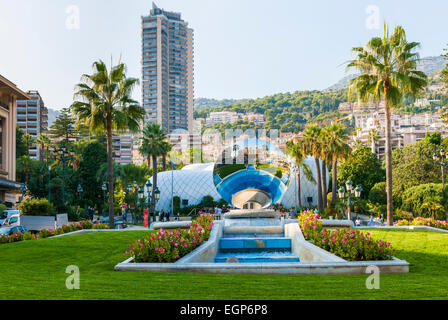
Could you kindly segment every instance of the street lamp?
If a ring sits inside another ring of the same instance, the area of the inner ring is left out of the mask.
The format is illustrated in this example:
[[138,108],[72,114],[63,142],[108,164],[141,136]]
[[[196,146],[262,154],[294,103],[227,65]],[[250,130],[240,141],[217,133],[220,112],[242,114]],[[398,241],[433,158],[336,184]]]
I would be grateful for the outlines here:
[[[132,190],[132,186],[129,184],[127,184],[127,186],[125,194],[125,205],[126,205],[124,214],[124,218],[123,220],[126,220],[127,219],[128,205],[128,195]],[[127,221],[123,221],[125,222]]]
[[173,172],[176,168],[175,164],[171,161],[170,160],[171,168],[171,216],[174,216],[173,199],[174,195],[173,192],[174,188],[173,187]]
[[151,222],[151,218],[153,215],[151,208],[151,199],[152,187],[152,183],[148,180],[145,186],[146,187],[147,195],[147,205],[149,217],[148,219],[149,221],[148,226],[150,226]]
[[[81,185],[79,184],[78,183],[77,189],[78,195],[79,193],[80,200],[84,200],[82,198],[83,191],[84,191]],[[87,212],[87,205],[85,201],[84,202],[84,214],[88,213]]]
[[344,199],[345,197],[345,192],[347,189],[347,197],[346,195],[347,201],[347,219],[351,221],[351,204],[352,206],[351,200],[352,194],[354,194],[356,198],[360,198],[361,194],[363,190],[361,185],[359,185],[355,188],[354,189],[351,180],[347,180],[346,185],[346,190],[342,185],[338,190],[338,195],[340,199]]
[[[140,186],[138,191],[139,205],[140,205],[144,204],[142,202],[144,195],[144,190],[143,186]],[[136,218],[135,216],[134,223],[135,225],[136,223]]]
[[443,149],[442,149],[438,152],[440,153],[435,153],[433,156],[433,160],[435,164],[437,164],[441,166],[442,176],[442,180],[443,188],[445,185],[445,166],[447,166],[448,164],[448,153]]
[[135,203],[134,208],[134,216],[135,216],[137,212],[137,208],[138,194],[138,185],[137,181],[134,181],[134,196],[135,200],[134,198]]
[[103,216],[106,208],[106,195],[107,187],[106,182],[103,182],[102,186],[103,196],[104,201],[103,214]]
[[160,192],[158,187],[157,187],[154,192],[155,196],[155,203],[157,203],[159,201],[160,197]]
[[52,149],[56,156],[56,158],[62,162],[63,173],[62,188],[62,201],[64,205],[65,203],[65,163],[74,157],[74,153],[73,149],[67,149],[65,145],[61,145],[61,147],[57,149],[56,148]]

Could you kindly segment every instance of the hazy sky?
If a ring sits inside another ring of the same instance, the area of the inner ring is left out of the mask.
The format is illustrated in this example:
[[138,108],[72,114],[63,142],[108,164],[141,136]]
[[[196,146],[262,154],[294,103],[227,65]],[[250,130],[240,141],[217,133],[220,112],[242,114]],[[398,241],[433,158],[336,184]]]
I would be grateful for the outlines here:
[[[194,30],[195,56],[195,97],[226,98],[255,98],[275,93],[307,89],[323,89],[333,84],[345,75],[344,63],[351,58],[350,49],[355,46],[363,45],[372,36],[382,34],[382,23],[385,19],[390,25],[400,24],[405,27],[409,40],[422,42],[421,56],[440,55],[448,43],[448,21],[446,17],[448,2],[444,0],[404,0],[382,1],[344,0],[316,0],[310,1],[284,0],[158,0],[156,5],[167,10],[179,12]],[[79,81],[81,74],[90,72],[92,62],[99,58],[109,61],[111,54],[117,60],[121,54],[128,67],[128,76],[140,77],[141,67],[140,37],[141,15],[147,15],[151,7],[151,0],[0,0],[0,73],[15,83],[23,90],[38,89],[48,107],[58,109],[69,106],[72,100],[74,85]],[[140,88],[134,94],[140,102]],[[79,10],[79,26],[76,18]]]

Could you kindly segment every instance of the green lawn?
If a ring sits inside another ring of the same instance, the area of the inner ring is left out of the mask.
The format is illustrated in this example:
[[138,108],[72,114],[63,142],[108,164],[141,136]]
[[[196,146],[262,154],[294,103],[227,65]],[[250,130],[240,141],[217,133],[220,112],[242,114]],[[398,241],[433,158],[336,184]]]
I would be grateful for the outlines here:
[[[0,298],[5,299],[206,299],[448,299],[448,234],[435,232],[399,230],[370,231],[376,238],[390,241],[397,250],[396,256],[411,263],[410,274],[381,275],[380,290],[367,290],[365,286],[366,275],[344,275],[332,276],[310,275],[233,275],[211,274],[120,272],[113,271],[114,265],[126,258],[124,251],[128,243],[146,233],[145,231],[80,234],[65,237],[0,245]],[[80,269],[81,290],[68,290],[65,286],[66,275],[65,268],[69,265],[78,265]]]

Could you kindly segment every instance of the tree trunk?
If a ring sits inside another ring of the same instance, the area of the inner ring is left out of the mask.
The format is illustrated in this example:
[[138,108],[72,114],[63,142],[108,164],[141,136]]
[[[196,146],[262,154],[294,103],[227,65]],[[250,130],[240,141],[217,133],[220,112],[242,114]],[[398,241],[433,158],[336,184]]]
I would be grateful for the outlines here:
[[166,171],[166,154],[163,154],[162,157],[162,165],[163,171]]
[[327,206],[327,178],[326,161],[324,158],[322,161],[322,196],[323,208],[325,209]]
[[337,200],[337,159],[335,159],[333,160],[332,171],[332,206],[333,208],[336,204]]
[[109,208],[109,229],[115,229],[114,220],[114,188],[113,165],[113,147],[112,142],[113,144],[112,133],[112,120],[109,115],[106,115],[107,147],[108,159],[108,174],[109,196],[108,200]]
[[384,87],[385,106],[386,128],[386,181],[387,203],[387,226],[393,226],[393,207],[392,186],[392,157],[391,134],[391,112],[389,104],[387,100],[388,86],[386,83]]
[[376,154],[376,144],[374,140],[372,138],[371,147],[371,152],[375,154]]
[[153,187],[152,194],[151,203],[154,208],[154,216],[155,214],[155,191],[157,187],[157,157],[156,155],[152,155],[153,176]]
[[323,213],[322,190],[322,185],[319,158],[317,157],[315,157],[316,174],[317,180],[317,195],[319,215]]

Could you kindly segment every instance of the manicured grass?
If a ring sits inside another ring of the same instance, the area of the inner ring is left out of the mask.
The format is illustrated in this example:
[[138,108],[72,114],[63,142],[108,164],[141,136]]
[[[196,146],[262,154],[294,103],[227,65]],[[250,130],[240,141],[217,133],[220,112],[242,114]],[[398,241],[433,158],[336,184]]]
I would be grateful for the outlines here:
[[[169,273],[119,272],[112,271],[115,264],[126,259],[124,252],[127,246],[132,240],[143,236],[145,231],[114,232],[85,234],[0,245],[0,298],[5,299],[195,299],[448,299],[448,234],[444,233],[415,230],[389,230],[371,231],[375,238],[391,242],[397,250],[396,257],[406,260],[412,264],[409,274],[381,275],[380,290],[367,290],[365,284],[368,275],[339,275],[335,276],[313,275],[235,275],[209,274]],[[68,290],[65,286],[66,276],[65,270],[68,265],[77,265],[80,269],[80,290]]]

